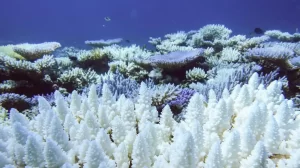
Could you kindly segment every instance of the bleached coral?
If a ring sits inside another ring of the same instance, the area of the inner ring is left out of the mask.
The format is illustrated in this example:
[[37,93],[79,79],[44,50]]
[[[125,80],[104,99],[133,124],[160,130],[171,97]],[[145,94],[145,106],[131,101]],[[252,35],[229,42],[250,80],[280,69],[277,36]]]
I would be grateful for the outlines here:
[[227,28],[223,25],[215,24],[210,24],[201,28],[196,34],[192,35],[192,39],[187,42],[190,46],[194,46],[199,47],[206,44],[213,45],[219,40],[223,40],[228,39],[230,35],[232,32],[233,31]]
[[85,41],[85,44],[95,47],[100,47],[109,46],[113,44],[117,44],[122,42],[124,40],[121,38],[115,38],[117,39],[113,39],[103,40],[104,39],[98,40],[89,40]]
[[81,50],[81,52],[77,53],[76,56],[79,62],[83,62],[92,61],[101,60],[105,58],[105,54],[100,50],[102,49],[97,48],[96,49],[90,50]]
[[215,50],[211,47],[209,47],[205,49],[204,54],[206,56],[211,56],[214,51]]
[[34,64],[37,68],[41,71],[45,69],[48,69],[54,66],[55,66],[56,62],[53,55],[44,55],[42,58],[35,61]]
[[114,72],[118,71],[122,74],[133,79],[138,80],[145,78],[148,74],[148,73],[145,69],[138,65],[132,62],[118,61],[113,61],[108,64],[110,68],[109,70],[112,72]]
[[[158,114],[151,104],[150,91],[144,83],[141,84],[138,100],[136,104],[122,96],[115,102],[111,92],[104,86],[102,98],[96,97],[96,89],[91,89],[87,97],[78,94],[74,91],[71,97],[71,104],[67,103],[59,92],[55,93],[56,105],[52,107],[44,98],[39,97],[39,114],[31,121],[14,109],[10,110],[10,118],[4,123],[0,123],[1,166],[39,166],[53,167],[76,166],[81,165],[85,167],[127,167],[130,162],[133,167],[155,166],[188,168],[205,167],[299,167],[299,146],[296,146],[297,142],[295,131],[298,131],[299,118],[293,108],[292,102],[283,97],[281,88],[282,84],[278,81],[273,81],[268,87],[258,84],[258,74],[254,74],[246,84],[233,90],[231,94],[227,91],[218,102],[212,90],[206,105],[200,95],[196,93],[190,100],[184,120],[177,123],[172,117],[171,111],[167,105],[163,110],[162,115],[159,122]],[[278,136],[280,141],[269,141]]]
[[159,38],[150,38],[150,43],[155,44],[156,49],[164,53],[176,51],[186,51],[193,50],[193,48],[189,46],[186,46],[186,42],[188,38],[187,34],[183,31],[179,31],[176,33],[171,34],[167,34],[166,33],[164,41]]
[[291,49],[281,46],[278,45],[278,46],[267,47],[263,48],[255,48],[248,50],[245,54],[246,58],[249,58],[253,60],[260,61],[261,64],[264,64],[269,66],[270,67],[280,67],[286,69],[293,69],[294,67],[288,60],[294,57],[295,57],[295,53]]
[[284,41],[292,41],[294,37],[293,35],[287,32],[282,32],[279,30],[269,30],[264,33],[264,34],[272,38],[279,39],[277,40]]
[[177,51],[166,54],[160,55],[162,54],[152,56],[147,59],[143,60],[138,60],[138,61],[140,64],[149,65],[163,69],[169,69],[173,70],[178,69],[192,62],[194,62],[201,58],[204,54],[204,49],[200,48],[199,49],[195,49],[190,51]]
[[176,97],[179,93],[180,92],[179,87],[172,84],[167,84],[165,85],[161,85],[155,86],[151,89],[152,101],[152,105],[158,106],[158,107],[173,99],[177,98]]
[[43,43],[36,44],[32,44],[26,43],[20,44],[13,46],[13,50],[17,53],[21,55],[28,60],[35,60],[42,57],[44,55],[50,54],[56,49],[60,47],[61,47],[60,43],[56,42],[45,42]]
[[14,45],[13,45],[9,44],[11,45],[0,46],[0,55],[3,55],[1,54],[9,56],[13,58],[21,59],[25,59],[24,57],[17,53],[13,51],[13,49]]
[[77,67],[70,70],[66,71],[62,74],[59,76],[58,80],[62,85],[64,87],[67,89],[72,90],[76,88],[77,89],[82,89],[92,83],[96,83],[98,81],[99,77],[96,73],[96,72],[90,69],[86,71],[80,68]]
[[256,47],[260,44],[264,42],[269,40],[270,38],[270,37],[263,35],[265,36],[254,37],[247,39],[244,41],[242,41],[238,47],[239,50],[244,51],[250,48],[252,48]]
[[207,76],[204,70],[203,69],[194,67],[193,69],[187,71],[186,74],[186,79],[190,81],[201,81],[207,78]]
[[112,45],[110,46],[104,47],[102,50],[103,53],[107,54],[108,57],[113,60],[131,61],[137,59],[144,59],[149,58],[152,53],[144,49],[143,49],[136,45],[132,45],[129,47],[123,47],[116,45]]
[[267,47],[274,47],[278,46],[287,48],[288,49],[292,50],[298,55],[300,55],[300,43],[283,42],[266,42],[268,43],[263,43],[262,46]]
[[223,61],[230,62],[234,62],[238,61],[241,57],[241,53],[237,50],[232,48],[226,47],[228,48],[224,48],[222,51],[220,60],[221,59]]

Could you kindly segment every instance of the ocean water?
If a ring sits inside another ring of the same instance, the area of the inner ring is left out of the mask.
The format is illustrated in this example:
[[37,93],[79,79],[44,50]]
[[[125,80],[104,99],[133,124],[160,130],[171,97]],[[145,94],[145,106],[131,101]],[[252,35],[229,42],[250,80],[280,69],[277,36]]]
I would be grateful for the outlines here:
[[[294,33],[296,28],[300,28],[299,18],[300,16],[300,0],[184,0],[90,0],[6,0],[1,0],[0,5],[0,44],[27,42],[31,42],[58,41],[63,45],[84,46],[84,40],[93,40],[113,38],[119,38],[129,39],[132,43],[136,43],[142,45],[146,43],[150,37],[160,37],[165,34],[175,32],[181,30],[185,31],[196,30],[207,24],[223,24],[227,27],[233,30],[233,34],[249,34],[255,27],[259,27],[263,29],[277,29]],[[112,21],[105,21],[104,17],[110,17]]]

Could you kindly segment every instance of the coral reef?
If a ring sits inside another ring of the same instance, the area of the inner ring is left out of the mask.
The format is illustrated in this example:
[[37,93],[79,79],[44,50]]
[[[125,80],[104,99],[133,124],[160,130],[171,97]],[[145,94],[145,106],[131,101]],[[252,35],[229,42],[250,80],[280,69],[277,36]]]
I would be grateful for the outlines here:
[[231,35],[233,31],[223,25],[211,24],[194,31],[179,31],[155,38],[151,37],[149,41],[155,48],[151,50],[136,44],[124,46],[120,39],[88,41],[84,42],[94,47],[90,49],[81,49],[69,46],[55,50],[61,46],[57,41],[37,44],[13,44],[0,47],[0,167],[147,167],[197,168],[208,167],[267,167],[271,168],[300,167],[299,161],[300,151],[299,139],[300,89],[300,52],[299,33],[292,34],[275,30],[268,30],[260,35],[249,38],[245,35]]
[[101,97],[97,96],[95,84],[91,86],[88,97],[80,96],[77,92],[73,91],[70,104],[67,103],[59,92],[55,92],[55,104],[52,108],[43,97],[39,97],[39,114],[34,118],[29,120],[15,109],[10,110],[9,119],[1,123],[0,133],[1,145],[0,166],[63,167],[112,167],[174,167],[187,168],[216,166],[221,167],[298,167],[299,143],[298,145],[299,121],[298,112],[294,111],[292,101],[284,98],[281,88],[282,84],[275,80],[269,86],[259,85],[258,73],[254,73],[247,84],[235,89],[230,93],[225,91],[221,100],[216,100],[212,93],[206,106],[199,93],[193,94],[187,106],[183,121],[178,122],[173,119],[171,110],[168,105],[164,107],[159,118],[157,112],[150,103],[149,90],[143,82],[140,87],[138,99],[136,103],[121,96],[118,100],[114,100],[108,86],[104,84]]

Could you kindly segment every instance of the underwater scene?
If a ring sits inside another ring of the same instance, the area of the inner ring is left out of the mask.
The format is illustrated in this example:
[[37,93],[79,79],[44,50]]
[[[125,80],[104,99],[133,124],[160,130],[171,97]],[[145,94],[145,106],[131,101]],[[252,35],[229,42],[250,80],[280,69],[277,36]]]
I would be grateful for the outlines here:
[[0,153],[0,168],[300,168],[300,34],[299,30],[300,2],[293,0],[240,1],[234,0],[227,1],[167,0],[140,1],[136,0],[113,0],[105,2],[93,0],[40,1],[3,0],[0,4]]

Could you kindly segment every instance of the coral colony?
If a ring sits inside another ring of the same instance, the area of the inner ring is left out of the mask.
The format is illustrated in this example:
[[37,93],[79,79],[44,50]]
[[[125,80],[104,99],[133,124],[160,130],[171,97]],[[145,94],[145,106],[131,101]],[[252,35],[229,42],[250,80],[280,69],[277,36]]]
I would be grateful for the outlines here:
[[232,31],[224,26],[211,24],[203,27],[196,31],[185,32],[181,31],[166,35],[162,38],[150,38],[149,42],[154,46],[156,50],[149,50],[138,45],[124,46],[121,38],[105,40],[91,40],[84,42],[91,47],[91,50],[81,50],[74,47],[63,47],[57,42],[48,42],[37,44],[12,44],[0,47],[0,92],[0,167],[9,168],[19,167],[60,168],[214,168],[300,168],[300,34],[270,30],[262,32],[255,37],[248,38],[244,35],[231,35]]

